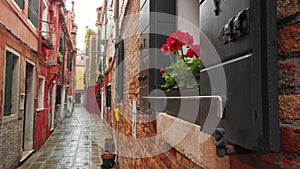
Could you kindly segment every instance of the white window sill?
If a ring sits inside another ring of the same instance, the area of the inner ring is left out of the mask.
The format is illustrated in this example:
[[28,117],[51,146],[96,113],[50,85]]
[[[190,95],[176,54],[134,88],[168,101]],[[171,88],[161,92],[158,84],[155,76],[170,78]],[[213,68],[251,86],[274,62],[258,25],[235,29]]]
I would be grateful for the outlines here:
[[47,108],[40,108],[36,109],[37,113],[38,112],[45,110]]
[[[212,136],[201,131],[199,126],[169,115],[165,113],[157,113],[157,133],[161,133],[162,138],[168,143],[173,146],[176,150],[180,152],[200,166],[204,168],[219,168],[216,166],[224,166],[224,168],[229,168],[229,157],[221,158],[217,157],[215,151],[215,138]],[[209,161],[214,161],[214,163],[210,163]]]

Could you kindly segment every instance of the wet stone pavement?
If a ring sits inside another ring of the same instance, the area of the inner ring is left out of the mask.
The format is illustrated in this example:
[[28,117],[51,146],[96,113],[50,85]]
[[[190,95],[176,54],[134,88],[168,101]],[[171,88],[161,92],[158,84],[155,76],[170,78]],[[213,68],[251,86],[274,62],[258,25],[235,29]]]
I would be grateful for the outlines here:
[[88,113],[86,109],[82,106],[76,105],[74,113],[71,117],[66,117],[61,123],[55,130],[50,137],[47,142],[43,145],[41,149],[33,154],[24,164],[19,167],[19,169],[99,169],[102,162],[101,157],[101,153],[104,152],[104,146],[105,138],[111,137],[111,134],[110,134],[98,115]]

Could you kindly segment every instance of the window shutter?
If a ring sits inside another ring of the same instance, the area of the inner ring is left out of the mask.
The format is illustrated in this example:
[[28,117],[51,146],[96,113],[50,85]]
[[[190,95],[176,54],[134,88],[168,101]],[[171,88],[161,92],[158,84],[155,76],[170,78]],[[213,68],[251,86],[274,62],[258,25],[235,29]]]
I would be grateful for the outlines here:
[[[160,88],[164,82],[161,74],[159,70],[160,68],[164,68],[170,64],[171,62],[170,58],[164,56],[161,52],[161,46],[165,43],[167,38],[171,33],[175,32],[177,28],[176,23],[176,1],[172,0],[166,0],[160,1],[154,0],[150,0],[150,11],[155,13],[150,16],[150,31],[155,33],[150,35],[150,67],[154,67],[157,69],[151,69],[149,78],[150,84],[150,91],[157,88]],[[166,15],[162,17],[160,13],[165,13]]]
[[56,99],[56,104],[61,104],[61,91],[63,87],[60,85],[59,84],[57,88]]
[[123,64],[124,58],[124,40],[123,40],[121,41],[120,41],[117,54],[117,80],[116,78],[117,86],[117,100],[118,102],[123,101],[123,96],[124,96],[123,92],[124,84],[124,62]]
[[4,116],[8,116],[11,115],[11,108],[12,90],[12,79],[13,73],[12,75],[13,69],[13,61],[14,55],[12,53],[8,52],[6,52],[6,65],[5,82],[5,95],[4,112]]
[[109,86],[106,86],[106,107],[111,107],[111,85],[107,85]]
[[65,53],[65,45],[64,40],[61,36],[60,39],[60,43],[59,50],[60,52],[64,57]]
[[39,19],[39,0],[29,0],[28,3],[28,18],[36,28],[38,27]]
[[20,9],[24,9],[24,0],[14,0],[18,5]]
[[[236,145],[251,150],[256,150],[279,151],[280,144],[279,126],[278,99],[277,61],[275,43],[276,45],[276,1],[244,0],[234,0],[226,2],[221,1],[217,8],[213,1],[204,1],[200,8],[201,32],[206,35],[207,39],[200,38],[201,43],[200,57],[205,65],[202,66],[200,85],[201,95],[220,95],[226,99],[223,117],[217,125],[225,130],[224,140]],[[213,129],[211,122],[219,118],[215,112],[208,114],[211,105],[216,104],[211,101],[201,101],[201,114],[203,125],[202,130],[211,134]],[[226,80],[220,78],[222,74],[225,74]],[[216,49],[215,53],[211,50],[212,46]],[[225,93],[223,86],[227,90]],[[217,59],[213,59],[215,55]],[[215,54],[218,53],[219,57]]]
[[68,59],[67,68],[70,72],[72,69],[72,54],[70,53],[68,53]]
[[[160,88],[164,81],[163,81],[161,73],[159,71],[160,68],[165,67],[171,63],[169,58],[161,55],[163,54],[160,51],[161,45],[165,43],[167,36],[176,31],[176,1],[172,0],[163,0],[159,1],[155,0],[140,0],[141,7],[140,10],[141,15],[140,19],[141,23],[140,32],[140,43],[141,63],[140,68],[141,72],[138,75],[144,79],[140,81],[140,86],[144,87],[140,89],[141,97],[148,96],[151,91],[155,89]],[[149,99],[141,99],[141,108],[145,110],[149,108]],[[166,13],[162,18],[161,14]],[[152,69],[147,69],[150,67]]]

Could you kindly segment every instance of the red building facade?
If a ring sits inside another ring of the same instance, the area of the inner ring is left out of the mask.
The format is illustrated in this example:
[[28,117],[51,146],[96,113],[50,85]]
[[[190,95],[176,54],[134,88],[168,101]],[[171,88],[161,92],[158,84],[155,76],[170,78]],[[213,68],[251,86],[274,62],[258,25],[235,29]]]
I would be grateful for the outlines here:
[[39,64],[40,68],[38,71],[39,78],[37,87],[37,91],[42,87],[44,87],[44,95],[39,92],[37,94],[38,100],[43,100],[44,106],[40,106],[38,101],[36,104],[37,108],[36,125],[35,129],[36,137],[36,148],[38,148],[46,141],[50,134],[50,131],[53,130],[57,122],[62,120],[64,117],[65,102],[68,97],[73,97],[74,93],[73,85],[74,79],[74,71],[76,50],[75,47],[75,39],[77,28],[76,24],[74,22],[74,2],[73,5],[73,11],[66,11],[64,1],[56,0],[58,1],[47,1],[47,3],[40,3],[40,9],[45,10],[40,12],[40,18],[44,19],[39,23],[40,27],[39,40]]

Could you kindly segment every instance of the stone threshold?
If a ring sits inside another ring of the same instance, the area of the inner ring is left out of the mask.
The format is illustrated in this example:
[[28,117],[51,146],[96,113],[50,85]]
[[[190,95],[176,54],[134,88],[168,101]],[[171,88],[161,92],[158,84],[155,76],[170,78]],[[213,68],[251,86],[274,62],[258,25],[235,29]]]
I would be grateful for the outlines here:
[[34,152],[33,148],[32,150],[26,151],[22,151],[22,160],[21,158],[20,163],[22,163],[28,159]]

